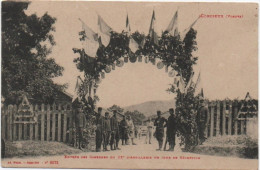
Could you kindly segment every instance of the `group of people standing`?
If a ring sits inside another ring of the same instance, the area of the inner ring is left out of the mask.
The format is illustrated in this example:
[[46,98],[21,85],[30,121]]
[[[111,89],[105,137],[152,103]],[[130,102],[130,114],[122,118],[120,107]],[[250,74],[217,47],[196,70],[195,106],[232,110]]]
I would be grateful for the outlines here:
[[132,145],[136,145],[134,141],[135,133],[134,134],[135,127],[133,122],[130,116],[127,116],[123,115],[123,118],[120,122],[117,116],[117,111],[113,109],[113,115],[114,116],[110,117],[109,112],[105,112],[105,117],[102,116],[102,110],[103,110],[100,106],[96,115],[96,123],[95,121],[96,127],[96,152],[101,152],[101,148],[103,143],[103,151],[109,151],[108,147],[110,144],[110,150],[120,150],[119,146],[119,142],[120,138],[122,141],[122,145],[129,145],[129,141],[130,139]]

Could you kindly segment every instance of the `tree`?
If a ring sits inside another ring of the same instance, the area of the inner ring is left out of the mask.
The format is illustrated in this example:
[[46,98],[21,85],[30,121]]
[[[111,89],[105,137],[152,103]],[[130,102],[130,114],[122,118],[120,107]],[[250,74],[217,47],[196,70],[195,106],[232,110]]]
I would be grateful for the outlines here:
[[119,106],[115,105],[112,106],[107,109],[107,110],[111,112],[113,112],[113,110],[116,110],[118,114],[119,113],[123,113],[124,109]]
[[142,121],[146,118],[144,114],[136,110],[132,112],[130,111],[125,112],[125,116],[131,116],[132,119],[135,125],[142,125]]
[[18,103],[17,99],[23,94],[25,94],[29,97],[32,98],[38,102],[51,103],[56,95],[58,91],[62,91],[67,87],[64,85],[59,85],[54,83],[52,79],[62,75],[63,67],[56,64],[54,58],[46,58],[51,52],[51,47],[55,45],[55,43],[52,32],[55,31],[54,24],[56,19],[46,13],[41,17],[37,17],[35,14],[28,16],[24,12],[28,7],[30,2],[11,2],[7,1],[2,3],[2,94],[5,99],[5,103]]

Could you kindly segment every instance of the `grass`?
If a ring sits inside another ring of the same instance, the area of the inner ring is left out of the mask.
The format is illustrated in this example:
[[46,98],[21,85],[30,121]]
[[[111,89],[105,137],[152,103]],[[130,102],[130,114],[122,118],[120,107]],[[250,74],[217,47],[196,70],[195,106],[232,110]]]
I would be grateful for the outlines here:
[[59,155],[72,154],[81,153],[84,152],[80,150],[69,146],[63,143],[57,142],[37,141],[17,141],[13,142],[7,141],[6,143],[5,158],[17,157],[36,156],[48,156]]
[[228,156],[236,157],[249,158],[257,159],[258,157],[258,139],[254,139],[248,136],[244,135],[239,135],[237,136],[233,135],[231,136],[211,137],[204,142],[203,145],[198,145],[200,146],[195,147],[194,152],[197,153],[205,154],[209,155]]

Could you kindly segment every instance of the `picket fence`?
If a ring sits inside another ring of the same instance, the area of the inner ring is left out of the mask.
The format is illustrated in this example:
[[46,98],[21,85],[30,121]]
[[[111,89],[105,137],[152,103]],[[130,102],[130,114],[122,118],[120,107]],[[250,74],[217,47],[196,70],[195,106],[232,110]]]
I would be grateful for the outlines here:
[[21,118],[24,120],[20,121],[14,120],[18,117],[16,115],[18,111],[19,106],[15,105],[8,105],[8,107],[4,106],[2,107],[1,116],[1,130],[2,138],[6,140],[12,141],[21,140],[32,140],[51,141],[55,141],[69,143],[72,139],[72,132],[70,129],[72,122],[72,110],[71,105],[47,105],[41,104],[43,105],[30,105],[33,109],[34,118]]
[[209,112],[208,119],[208,125],[206,129],[206,136],[209,137],[217,136],[232,135],[238,135],[247,134],[247,124],[248,120],[245,114],[242,119],[237,119],[238,114],[240,106],[242,105],[237,102],[218,101],[216,102],[210,102],[208,105]]

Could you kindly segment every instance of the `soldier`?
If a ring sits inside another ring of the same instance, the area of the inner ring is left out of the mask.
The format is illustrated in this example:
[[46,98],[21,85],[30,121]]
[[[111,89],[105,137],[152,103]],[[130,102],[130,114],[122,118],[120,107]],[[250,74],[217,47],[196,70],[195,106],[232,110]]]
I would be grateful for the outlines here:
[[128,143],[128,126],[125,115],[123,115],[123,118],[120,123],[120,127],[121,135],[122,145],[127,145]]
[[147,132],[145,140],[145,144],[147,144],[147,139],[149,142],[149,144],[151,144],[151,140],[153,132],[153,121],[152,123],[151,118],[149,118],[147,123],[146,124],[147,128]]
[[171,108],[169,110],[170,115],[167,122],[167,139],[169,143],[169,147],[168,151],[174,151],[175,143],[175,137],[177,129],[176,114],[175,116],[174,110],[175,109]]
[[155,119],[154,126],[156,126],[155,136],[159,144],[159,149],[156,149],[160,151],[162,150],[162,149],[164,134],[164,127],[166,126],[167,120],[163,117],[161,117],[161,111],[157,111],[157,116],[159,116]]
[[205,104],[203,97],[200,97],[200,104],[197,114],[197,119],[198,135],[198,144],[202,145],[201,144],[206,140],[206,137],[205,130],[208,124],[208,109]]
[[118,148],[119,138],[120,140],[119,135],[119,123],[117,119],[117,111],[115,110],[113,110],[113,115],[111,119],[110,118],[111,122],[111,140],[110,142],[111,150],[120,150],[119,146]]
[[111,133],[111,129],[110,122],[109,113],[107,112],[106,111],[105,116],[103,123],[103,150],[106,151],[110,151],[107,149],[107,145],[109,144],[109,141]]
[[74,100],[73,106],[75,109],[75,120],[76,136],[77,136],[76,139],[78,142],[78,148],[81,149],[82,149],[81,144],[82,144],[83,136],[83,130],[86,124],[86,118],[83,112],[82,106],[81,105],[77,98],[75,102]]
[[98,112],[96,116],[96,152],[100,152],[101,150],[102,139],[103,125],[103,119],[101,115],[102,113],[102,108],[100,107],[98,107]]
[[135,127],[131,117],[129,114],[127,117],[128,130],[129,128],[128,135],[130,140],[131,138],[131,141],[132,145],[136,145],[136,143],[134,141],[134,131]]

